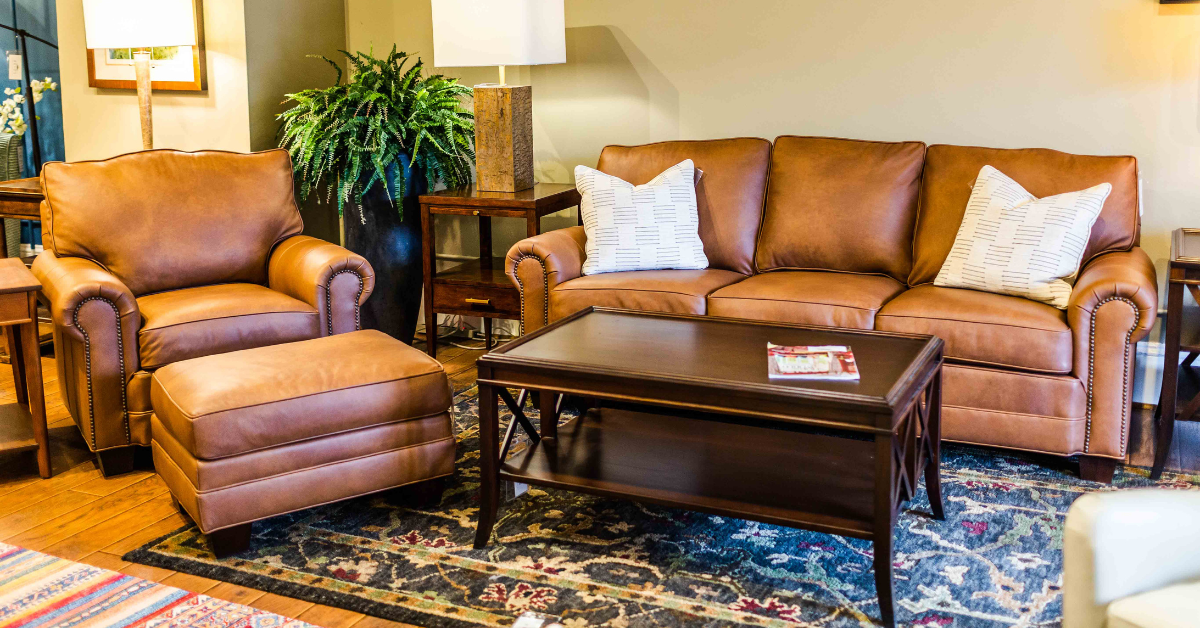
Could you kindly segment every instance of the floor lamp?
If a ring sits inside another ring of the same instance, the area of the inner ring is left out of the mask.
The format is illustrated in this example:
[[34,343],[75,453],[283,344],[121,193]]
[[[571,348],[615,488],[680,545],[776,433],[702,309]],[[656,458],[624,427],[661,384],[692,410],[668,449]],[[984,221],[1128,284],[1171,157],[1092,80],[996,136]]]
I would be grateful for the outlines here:
[[162,47],[195,46],[197,41],[194,0],[83,0],[86,42],[89,49],[129,49],[133,51],[133,60],[136,74],[143,146],[144,150],[153,148],[153,133],[151,100],[152,84],[151,79],[152,49]]

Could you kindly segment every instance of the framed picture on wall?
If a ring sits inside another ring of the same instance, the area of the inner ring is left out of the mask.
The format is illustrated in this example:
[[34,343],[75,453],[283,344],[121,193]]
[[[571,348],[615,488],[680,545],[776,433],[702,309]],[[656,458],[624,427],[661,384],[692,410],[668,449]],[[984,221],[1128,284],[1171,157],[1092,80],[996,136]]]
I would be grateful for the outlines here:
[[[151,49],[152,57],[152,89],[166,91],[207,91],[207,77],[204,40],[202,0],[193,0],[197,45],[155,48]],[[133,49],[87,49],[89,86],[97,88],[137,90],[136,75],[133,60]]]

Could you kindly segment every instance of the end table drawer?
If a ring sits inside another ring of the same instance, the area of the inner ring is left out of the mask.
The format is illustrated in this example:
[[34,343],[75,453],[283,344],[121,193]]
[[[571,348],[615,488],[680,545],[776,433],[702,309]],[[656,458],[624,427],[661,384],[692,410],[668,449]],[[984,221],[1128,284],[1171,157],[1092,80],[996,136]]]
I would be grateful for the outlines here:
[[433,304],[436,311],[453,310],[459,312],[477,312],[481,314],[508,314],[519,315],[520,309],[519,295],[515,289],[448,284],[435,284],[433,291]]

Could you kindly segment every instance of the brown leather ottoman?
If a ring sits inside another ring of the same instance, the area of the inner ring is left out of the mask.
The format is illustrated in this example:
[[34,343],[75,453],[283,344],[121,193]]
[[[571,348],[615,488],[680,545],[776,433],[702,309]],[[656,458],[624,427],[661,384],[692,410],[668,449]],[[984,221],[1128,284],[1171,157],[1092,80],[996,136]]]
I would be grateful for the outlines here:
[[199,526],[219,556],[248,548],[252,521],[453,474],[455,446],[449,412],[453,395],[440,363],[379,331],[360,331],[323,338],[204,357],[171,364],[155,372],[152,385],[152,447],[155,466],[177,502]]

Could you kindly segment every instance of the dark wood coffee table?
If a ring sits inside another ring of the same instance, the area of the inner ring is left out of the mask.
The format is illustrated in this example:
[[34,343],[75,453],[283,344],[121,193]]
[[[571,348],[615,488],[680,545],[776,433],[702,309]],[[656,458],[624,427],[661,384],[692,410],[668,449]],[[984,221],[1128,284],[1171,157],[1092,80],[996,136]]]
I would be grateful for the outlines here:
[[[943,518],[939,476],[942,340],[928,336],[833,329],[696,316],[643,313],[593,307],[503,346],[478,360],[481,456],[481,501],[475,548],[487,545],[496,519],[502,480],[598,494],[872,540],[879,601],[883,623],[893,625],[893,528],[899,508],[913,496],[923,472],[934,517]],[[861,372],[861,382],[770,380],[767,374],[766,343],[789,345],[851,345]],[[528,421],[509,389],[536,390],[542,417],[539,435]],[[598,401],[585,414],[561,427],[557,426],[562,395]],[[531,434],[533,445],[510,460],[505,459],[513,433],[522,423]],[[515,415],[502,442],[499,431],[499,400],[503,398]]]

